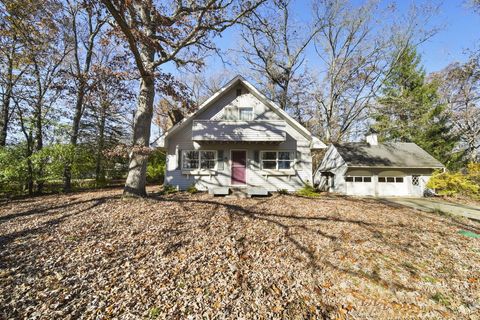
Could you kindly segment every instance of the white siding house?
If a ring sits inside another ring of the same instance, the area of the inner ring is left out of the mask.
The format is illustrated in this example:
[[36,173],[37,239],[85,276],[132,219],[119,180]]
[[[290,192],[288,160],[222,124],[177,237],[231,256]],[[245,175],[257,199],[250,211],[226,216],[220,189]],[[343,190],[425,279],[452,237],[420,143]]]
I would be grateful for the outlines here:
[[414,143],[377,143],[376,135],[372,133],[367,137],[366,142],[334,144],[329,147],[319,167],[314,174],[314,184],[327,191],[356,196],[409,196],[418,197],[423,196],[429,179],[434,170],[444,169],[444,165],[438,161]]
[[167,161],[165,183],[183,190],[193,185],[200,190],[208,190],[221,187],[256,187],[271,191],[282,189],[293,191],[313,182],[312,175],[312,161],[311,150],[325,148],[325,145],[285,112],[269,100],[242,77],[237,76],[200,106],[199,110],[167,131],[160,140],[159,147],[164,148],[167,154]]

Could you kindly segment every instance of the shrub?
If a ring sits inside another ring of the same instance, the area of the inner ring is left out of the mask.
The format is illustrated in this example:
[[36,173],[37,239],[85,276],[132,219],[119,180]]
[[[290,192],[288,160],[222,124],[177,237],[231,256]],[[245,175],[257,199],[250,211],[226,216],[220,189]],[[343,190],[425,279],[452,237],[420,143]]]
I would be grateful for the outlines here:
[[169,194],[176,193],[178,191],[176,187],[172,185],[166,184],[168,185],[164,185],[163,190],[163,194]]
[[191,194],[194,194],[199,192],[199,191],[195,186],[195,184],[193,184],[189,186],[186,191]]
[[480,198],[480,186],[478,182],[478,164],[469,164],[468,169],[466,174],[459,172],[435,172],[430,179],[427,185],[428,188],[435,189],[438,194],[442,195],[453,196],[460,195],[475,198]]
[[147,182],[153,182],[162,183],[165,175],[166,156],[165,152],[160,150],[156,150],[149,155],[147,167]]
[[319,197],[320,195],[319,191],[315,188],[313,186],[306,184],[304,187],[296,192],[297,195],[307,197]]
[[288,195],[289,193],[289,191],[285,189],[278,189],[277,192],[282,195]]

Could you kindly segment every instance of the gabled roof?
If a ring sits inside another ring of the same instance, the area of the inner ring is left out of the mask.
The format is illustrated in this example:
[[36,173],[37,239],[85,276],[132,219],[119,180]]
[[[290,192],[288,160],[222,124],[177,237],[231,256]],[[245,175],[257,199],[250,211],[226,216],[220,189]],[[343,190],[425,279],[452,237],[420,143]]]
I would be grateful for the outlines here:
[[[198,110],[182,120],[167,131],[160,140],[164,141],[164,138],[176,132],[195,119],[197,115],[209,108],[216,101],[232,88],[240,83],[244,85],[249,91],[251,93],[294,128],[310,141],[313,137],[309,131],[268,98],[259,91],[251,84],[241,76],[237,75],[223,87],[214,94],[203,103],[200,106]],[[315,142],[317,147],[321,147],[318,142],[319,142],[318,138]],[[326,146],[320,141],[324,149]]]
[[404,168],[444,168],[444,165],[437,160],[420,147],[414,143],[380,143],[377,145],[371,145],[362,141],[361,143],[352,143],[334,144],[334,146],[348,166],[353,167],[381,167]]

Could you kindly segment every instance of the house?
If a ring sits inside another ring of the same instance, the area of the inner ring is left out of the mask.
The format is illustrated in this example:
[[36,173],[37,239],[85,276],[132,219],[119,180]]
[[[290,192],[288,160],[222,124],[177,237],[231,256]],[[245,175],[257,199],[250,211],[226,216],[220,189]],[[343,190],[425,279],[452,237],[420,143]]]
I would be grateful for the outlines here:
[[172,127],[160,138],[159,147],[166,149],[167,158],[165,184],[171,185],[183,190],[194,185],[198,190],[223,192],[231,188],[250,188],[251,190],[274,191],[281,189],[292,191],[302,188],[306,184],[312,184],[312,150],[326,148],[323,143],[273,102],[268,99],[241,76],[237,76],[203,103],[197,111]]
[[332,144],[328,149],[322,161],[314,176],[314,183],[324,190],[348,195],[363,196],[411,196],[418,197],[424,195],[427,183],[434,170],[445,169],[443,165],[424,150],[414,143],[378,143],[376,134],[370,131],[365,142]]

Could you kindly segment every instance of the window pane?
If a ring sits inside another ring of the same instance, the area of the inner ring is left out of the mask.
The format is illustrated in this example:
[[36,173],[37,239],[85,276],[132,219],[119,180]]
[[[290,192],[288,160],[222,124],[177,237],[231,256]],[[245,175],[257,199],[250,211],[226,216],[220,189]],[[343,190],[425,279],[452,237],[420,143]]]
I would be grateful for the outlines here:
[[201,151],[200,158],[200,167],[203,169],[214,169],[216,160],[216,152],[214,151]]
[[362,182],[362,177],[354,177],[354,181],[357,182]]
[[384,177],[379,177],[378,179],[380,183],[385,183],[386,182],[386,178]]
[[387,177],[387,182],[391,182],[389,183],[394,182],[395,182],[395,178],[393,177]]
[[183,151],[182,154],[182,164],[183,168],[188,169],[198,169],[199,165],[199,160],[198,162],[199,156],[199,152],[197,151]]
[[247,121],[249,121],[253,119],[253,108],[240,108],[239,111],[239,116],[240,120]]
[[276,156],[277,156],[276,152],[262,152],[262,159],[267,160],[276,160]]
[[371,177],[364,177],[364,182],[371,182]]
[[397,183],[403,183],[404,181],[403,177],[397,177],[396,180]]
[[349,176],[348,176],[345,178],[346,182],[353,182],[353,177]]
[[412,178],[412,185],[417,186],[419,186],[419,176],[417,175],[413,175]]
[[279,160],[293,160],[293,153],[291,152],[279,152],[279,157],[278,155]]
[[262,161],[263,165],[263,169],[276,169],[276,161],[264,160]]
[[293,161],[279,161],[278,164],[278,169],[290,169]]

